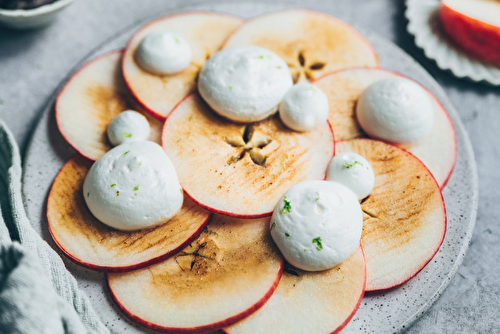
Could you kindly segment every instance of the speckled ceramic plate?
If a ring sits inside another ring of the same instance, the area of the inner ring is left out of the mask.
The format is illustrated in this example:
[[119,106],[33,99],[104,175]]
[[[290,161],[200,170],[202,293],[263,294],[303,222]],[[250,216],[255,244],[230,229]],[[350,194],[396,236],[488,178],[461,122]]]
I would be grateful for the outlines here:
[[444,70],[449,70],[456,76],[460,78],[468,78],[474,81],[500,86],[500,66],[482,62],[467,55],[458,49],[446,38],[441,29],[438,14],[437,16],[440,5],[440,0],[406,0],[407,8],[405,14],[409,21],[407,28],[409,33],[415,36],[415,44],[424,50],[426,57],[435,60],[438,67]]
[[[450,115],[456,130],[458,152],[456,165],[452,176],[443,192],[447,209],[448,221],[446,237],[439,251],[434,258],[418,275],[402,286],[382,294],[369,295],[364,298],[358,311],[352,320],[342,333],[382,333],[401,332],[426,311],[445,289],[456,272],[468,247],[475,221],[477,208],[477,174],[473,153],[470,142],[458,115],[443,91],[427,72],[409,56],[393,44],[364,29],[359,28],[360,32],[372,43],[380,57],[382,66],[402,73],[418,81],[428,88],[442,103]],[[45,206],[48,193],[53,180],[63,163],[70,158],[74,151],[63,139],[56,126],[52,102],[46,109],[34,133],[25,158],[24,189],[28,215],[35,228],[50,245],[59,252],[65,261],[67,267],[77,278],[80,288],[86,292],[103,321],[113,333],[149,333],[151,332],[133,324],[115,307],[108,292],[104,274],[91,271],[74,264],[61,254],[51,239],[47,227]],[[291,6],[227,2],[179,9],[180,10],[212,10],[225,12],[246,17],[252,17],[268,11],[283,9]],[[123,48],[128,39],[139,26],[134,26],[119,33],[93,51],[87,60],[111,50]],[[334,5],[312,9],[321,10],[341,18],[352,6],[348,0],[344,1],[338,0]]]

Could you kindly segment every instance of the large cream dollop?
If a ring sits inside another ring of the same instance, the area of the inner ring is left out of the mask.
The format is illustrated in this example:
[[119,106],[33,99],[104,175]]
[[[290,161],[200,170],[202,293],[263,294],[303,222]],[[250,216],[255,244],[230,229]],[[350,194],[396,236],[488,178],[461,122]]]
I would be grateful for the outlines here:
[[151,129],[148,121],[144,115],[132,110],[126,110],[114,117],[108,126],[107,131],[108,138],[112,145],[115,146],[119,145],[127,141],[144,140],[149,140]]
[[198,84],[199,91],[204,100],[218,113],[224,117],[237,122],[255,122],[266,118],[276,112],[278,105],[287,91],[293,84],[287,64],[277,55],[272,51],[256,46],[239,46],[222,50],[211,57],[205,64],[200,73]]
[[182,190],[179,184],[175,170],[170,160],[158,144],[148,141],[133,141],[124,143],[112,149],[93,164],[86,177],[83,188],[83,194],[88,207],[94,216],[106,225],[121,230],[135,230],[153,227],[165,223],[180,210],[183,200]]
[[147,35],[140,43],[136,51],[135,58],[141,68],[148,72],[159,75],[166,75],[178,73],[188,67],[192,60],[192,53],[189,43],[181,36],[172,32],[166,31],[156,31]]
[[434,111],[433,104],[429,95],[420,85],[408,79],[396,77],[387,79],[374,83],[363,91],[358,101],[356,111],[357,118],[362,128],[370,137],[394,143],[408,143],[417,141],[429,134],[433,127],[434,115]]
[[334,182],[324,181],[304,181],[290,188],[280,200],[274,211],[270,224],[271,236],[287,261],[298,268],[309,271],[318,271],[332,268],[343,262],[358,248],[361,236],[363,219],[360,205],[354,193],[342,185]]

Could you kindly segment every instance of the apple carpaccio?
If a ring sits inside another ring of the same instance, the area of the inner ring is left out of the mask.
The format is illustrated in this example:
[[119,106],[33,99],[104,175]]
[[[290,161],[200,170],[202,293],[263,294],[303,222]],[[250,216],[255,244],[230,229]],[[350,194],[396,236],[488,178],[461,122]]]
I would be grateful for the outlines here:
[[318,272],[307,272],[286,264],[278,287],[267,303],[259,310],[247,318],[229,327],[223,329],[223,333],[234,334],[279,333],[295,334],[312,333],[338,333],[344,328],[357,311],[364,293],[366,277],[365,262],[361,246],[343,263],[329,270]]
[[[157,19],[144,26],[132,36],[126,47],[122,63],[123,76],[130,91],[140,104],[153,115],[163,121],[173,108],[190,93],[196,91],[196,79],[201,68],[207,59],[218,50],[228,35],[243,23],[243,19],[233,16],[220,13],[200,12],[184,12]],[[190,44],[192,56],[192,62],[187,68],[178,73],[170,75],[156,75],[143,70],[137,63],[135,54],[138,46],[145,36],[155,31],[169,31],[183,37]]]
[[160,144],[162,124],[138,106],[127,90],[122,77],[120,63],[122,55],[122,51],[115,51],[92,60],[86,64],[73,75],[60,92],[56,100],[55,111],[57,125],[62,135],[74,149],[87,158],[95,161],[112,148],[108,140],[106,131],[109,124],[114,117],[123,111],[130,109],[135,110],[146,116],[151,127],[150,140]]
[[441,0],[441,5],[439,12],[442,27],[447,36],[461,49],[472,56],[484,61],[500,65],[500,2],[488,0]]
[[169,116],[164,127],[162,141],[163,147],[176,169],[180,183],[187,195],[204,208],[219,214],[243,218],[255,218],[271,215],[281,196],[293,185],[305,180],[320,180],[325,178],[326,169],[334,153],[334,139],[328,121],[313,131],[301,133],[289,129],[280,121],[278,114],[257,123],[245,124],[238,124],[227,120],[216,114],[197,94],[192,94],[180,103]]
[[127,271],[144,267],[150,264],[158,262],[176,253],[195,239],[209,221],[211,214],[195,204],[185,196],[182,210],[165,224],[151,229],[135,231],[120,231],[107,226],[96,219],[88,209],[85,203],[83,191],[83,183],[92,163],[78,154],[72,157],[63,167],[55,178],[48,198],[47,209],[48,226],[52,237],[61,250],[73,261],[83,266],[94,270],[114,272]]
[[279,283],[283,267],[283,260],[269,234],[269,219],[243,220],[220,216],[215,216],[199,238],[173,257],[165,261],[143,269],[126,273],[118,273],[108,274],[108,282],[111,293],[118,306],[131,319],[147,328],[164,332],[196,333],[214,330],[231,325],[256,311],[270,298]]
[[[324,91],[328,97],[330,109],[329,120],[335,134],[336,140],[346,140],[367,137],[361,128],[356,117],[356,104],[362,92],[373,83],[389,78],[402,77],[402,75],[385,69],[377,68],[370,69],[349,69],[326,75],[313,83]],[[409,144],[401,144],[397,146],[405,149],[419,158],[432,173],[442,190],[446,184],[452,173],[456,158],[456,139],[454,127],[446,111],[434,96],[429,92],[435,111],[434,124],[430,134],[417,142]]]
[[326,73],[352,67],[371,67],[378,66],[378,58],[373,48],[354,28],[338,19],[323,13],[302,9],[291,9],[263,15],[248,21],[232,34],[224,44],[223,48],[244,45],[254,45],[263,47],[273,51],[281,57],[288,65],[291,71],[294,82],[315,80]]
[[444,238],[446,227],[446,212],[443,198],[439,187],[429,170],[417,158],[407,151],[380,141],[368,139],[355,139],[336,143],[337,152],[353,152],[365,157],[370,163],[375,173],[375,185],[370,195],[361,201],[364,219],[361,241],[366,260],[367,276],[366,291],[385,290],[402,284],[417,274],[432,258],[438,250]]

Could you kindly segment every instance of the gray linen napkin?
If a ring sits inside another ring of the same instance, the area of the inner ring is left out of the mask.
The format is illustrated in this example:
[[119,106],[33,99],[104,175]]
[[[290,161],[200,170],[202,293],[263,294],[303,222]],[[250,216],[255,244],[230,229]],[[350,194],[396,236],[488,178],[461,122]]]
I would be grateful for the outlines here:
[[79,290],[75,279],[66,269],[60,257],[36,232],[31,226],[25,212],[21,192],[21,161],[18,147],[12,134],[0,119],[0,282],[0,333],[5,334],[45,333],[50,334],[69,333],[74,334],[109,333],[98,317],[85,294]]

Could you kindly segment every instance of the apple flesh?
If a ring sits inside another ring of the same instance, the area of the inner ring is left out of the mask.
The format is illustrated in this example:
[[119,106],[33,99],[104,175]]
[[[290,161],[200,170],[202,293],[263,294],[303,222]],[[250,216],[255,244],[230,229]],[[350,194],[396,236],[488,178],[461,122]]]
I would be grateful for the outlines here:
[[488,0],[442,0],[439,14],[443,30],[455,45],[470,55],[486,62],[490,62],[500,66],[500,2]]
[[[313,83],[327,95],[329,102],[330,110],[328,118],[337,140],[345,140],[368,137],[361,128],[356,117],[356,104],[362,92],[373,83],[389,78],[402,75],[385,69],[375,68],[371,69],[350,69],[326,75]],[[415,143],[396,145],[405,149],[419,158],[427,167],[431,171],[441,188],[445,186],[452,173],[456,159],[456,138],[453,124],[446,111],[434,96],[429,92],[434,105],[435,115],[433,129],[429,135]]]
[[72,260],[78,264],[93,270],[112,272],[128,271],[146,266],[160,261],[174,254],[182,249],[198,236],[208,222],[211,216],[209,212],[199,207],[186,197],[181,211],[165,224],[151,229],[135,231],[118,231],[102,223],[94,217],[88,209],[83,196],[83,182],[92,162],[76,154],[63,167],[55,178],[48,198],[47,209],[48,226],[51,236],[60,249]]
[[361,246],[346,261],[332,269],[318,272],[306,272],[286,264],[278,287],[267,303],[258,311],[234,325],[223,329],[223,333],[232,334],[279,333],[295,334],[310,333],[338,333],[345,327],[357,311],[364,293],[366,277],[365,262]]
[[175,256],[165,261],[143,269],[127,273],[118,273],[108,274],[108,282],[111,293],[119,308],[133,321],[147,328],[163,332],[184,333],[196,333],[214,330],[233,324],[256,311],[269,299],[277,287],[282,273],[283,261],[269,234],[269,219],[243,220],[220,216],[215,216],[199,238]]
[[225,43],[223,48],[244,45],[254,45],[264,47],[277,53],[289,66],[294,82],[315,80],[326,73],[352,67],[371,67],[378,66],[378,58],[372,46],[354,28],[338,19],[328,15],[310,10],[298,9],[291,9],[263,15],[248,21],[232,34]]
[[[136,32],[131,38],[126,46],[122,64],[124,79],[131,93],[143,107],[158,119],[163,121],[174,107],[189,94],[196,91],[196,82],[199,71],[207,59],[217,51],[230,33],[242,24],[243,19],[233,16],[219,13],[201,12],[186,12],[160,18],[149,23]],[[152,74],[142,69],[135,60],[135,54],[138,46],[145,36],[152,32],[161,30],[168,31],[178,34],[187,40],[191,47],[192,55],[192,62],[186,69],[176,74],[160,76]]]
[[363,213],[363,229],[361,241],[366,260],[367,276],[366,291],[385,290],[402,284],[417,274],[432,258],[438,250],[444,238],[446,227],[446,212],[443,198],[440,189],[432,175],[428,170],[415,156],[404,150],[380,141],[365,139],[352,139],[354,140],[336,142],[337,152],[354,152],[364,157],[370,162],[375,174],[375,185],[370,195],[361,201]]
[[289,129],[281,122],[277,114],[265,120],[247,125],[234,123],[217,115],[197,94],[192,94],[180,103],[165,122],[162,141],[164,150],[171,160],[177,172],[180,183],[187,195],[201,206],[215,213],[242,218],[255,218],[271,215],[280,198],[291,186],[305,180],[324,179],[327,166],[333,155],[334,149],[334,141],[330,126],[327,122],[313,131],[300,133]]
[[112,148],[107,137],[107,128],[112,119],[121,112],[128,109],[138,111],[146,117],[151,127],[150,140],[160,144],[161,131],[163,124],[144,111],[134,100],[130,95],[123,81],[120,65],[122,55],[122,51],[115,51],[90,61],[77,71],[65,85],[56,98],[55,111],[57,125],[62,135],[75,150],[88,159],[95,161]]

